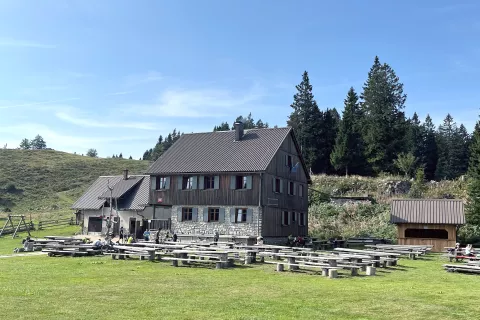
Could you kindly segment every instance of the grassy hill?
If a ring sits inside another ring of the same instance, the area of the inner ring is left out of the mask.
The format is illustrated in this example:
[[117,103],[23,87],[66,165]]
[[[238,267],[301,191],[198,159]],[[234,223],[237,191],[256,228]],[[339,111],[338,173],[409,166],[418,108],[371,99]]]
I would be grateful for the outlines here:
[[0,212],[8,208],[15,214],[32,214],[34,217],[71,214],[72,212],[69,208],[74,202],[99,175],[120,175],[124,169],[129,169],[131,174],[144,173],[149,166],[150,162],[146,161],[119,159],[105,159],[93,158],[50,150],[16,150],[2,149],[0,153]]

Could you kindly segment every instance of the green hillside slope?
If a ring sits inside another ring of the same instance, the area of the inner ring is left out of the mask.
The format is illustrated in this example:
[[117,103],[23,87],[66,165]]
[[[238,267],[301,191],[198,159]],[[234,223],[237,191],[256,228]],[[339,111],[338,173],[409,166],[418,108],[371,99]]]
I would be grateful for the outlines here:
[[16,214],[32,214],[36,216],[64,215],[72,212],[69,208],[74,202],[99,175],[120,175],[124,169],[128,169],[131,174],[140,174],[145,172],[150,163],[146,161],[119,159],[105,159],[93,158],[50,150],[5,150],[0,150],[0,211],[5,211],[6,207]]

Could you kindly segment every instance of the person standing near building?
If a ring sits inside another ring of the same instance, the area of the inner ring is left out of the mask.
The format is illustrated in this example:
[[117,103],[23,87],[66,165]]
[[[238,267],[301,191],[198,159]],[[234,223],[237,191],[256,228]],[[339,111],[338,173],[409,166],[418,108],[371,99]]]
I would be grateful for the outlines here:
[[119,238],[122,244],[123,242],[124,244],[124,229],[122,225],[119,231]]

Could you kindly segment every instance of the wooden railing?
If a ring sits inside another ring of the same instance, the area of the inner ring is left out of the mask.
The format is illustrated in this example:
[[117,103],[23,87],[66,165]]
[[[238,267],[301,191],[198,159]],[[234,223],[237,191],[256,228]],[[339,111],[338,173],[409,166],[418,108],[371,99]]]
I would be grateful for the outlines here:
[[39,221],[37,229],[40,230],[46,229],[48,228],[52,228],[70,225],[75,225],[76,223],[73,217],[69,218],[61,219]]

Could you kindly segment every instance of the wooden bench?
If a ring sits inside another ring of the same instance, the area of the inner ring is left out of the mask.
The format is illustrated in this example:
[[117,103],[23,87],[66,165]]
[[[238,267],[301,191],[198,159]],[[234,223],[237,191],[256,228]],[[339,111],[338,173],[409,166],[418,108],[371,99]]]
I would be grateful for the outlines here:
[[48,256],[51,257],[59,255],[64,256],[69,256],[73,257],[78,256],[84,256],[88,254],[88,252],[84,252],[67,250],[54,250],[49,249],[45,250],[42,250],[42,252],[44,252],[48,253]]
[[453,265],[447,264],[442,266],[449,272],[459,272],[476,273],[480,273],[480,266],[464,265]]
[[328,276],[331,278],[335,278],[338,276],[338,272],[341,268],[337,267],[333,267],[326,265],[317,265],[295,264],[290,264],[286,262],[278,261],[265,261],[265,263],[271,264],[275,264],[276,266],[276,272],[280,272],[284,271],[286,265],[299,267],[314,268],[318,268],[322,269],[322,276]]
[[214,264],[216,265],[216,269],[221,269],[229,266],[229,262],[224,262],[212,260],[190,259],[192,258],[181,258],[169,257],[165,257],[161,259],[163,260],[172,261],[172,266],[177,267],[178,267],[178,263],[179,261],[184,262],[187,264],[192,263],[207,263]]

